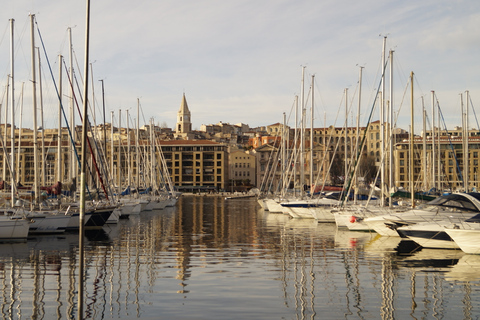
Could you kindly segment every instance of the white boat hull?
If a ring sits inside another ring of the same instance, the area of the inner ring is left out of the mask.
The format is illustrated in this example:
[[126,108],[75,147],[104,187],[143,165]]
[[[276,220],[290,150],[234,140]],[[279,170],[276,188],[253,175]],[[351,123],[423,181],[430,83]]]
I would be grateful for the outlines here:
[[26,219],[20,217],[0,216],[0,241],[13,240],[23,240],[27,239],[29,232],[30,221]]

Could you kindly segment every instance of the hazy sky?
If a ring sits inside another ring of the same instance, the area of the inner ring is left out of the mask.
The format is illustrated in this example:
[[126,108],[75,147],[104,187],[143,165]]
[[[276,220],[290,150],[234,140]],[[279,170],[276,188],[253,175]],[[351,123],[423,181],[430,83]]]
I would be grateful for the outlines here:
[[[302,66],[306,66],[304,98],[309,114],[311,101],[309,97],[311,76],[315,75],[314,98],[315,126],[332,125],[342,126],[345,118],[344,90],[348,87],[348,101],[354,111],[349,117],[349,125],[353,125],[357,110],[359,66],[363,66],[361,124],[365,125],[380,78],[383,36],[387,36],[386,51],[394,50],[393,77],[394,92],[393,103],[401,127],[408,129],[410,108],[409,73],[415,72],[415,104],[416,130],[421,130],[422,95],[429,116],[431,112],[431,90],[435,90],[441,109],[450,128],[461,125],[460,94],[468,90],[474,107],[480,105],[480,0],[426,0],[363,0],[324,0],[320,1],[298,0],[231,0],[225,1],[91,0],[91,17],[90,61],[92,65],[97,122],[102,122],[101,78],[104,82],[107,123],[113,110],[118,120],[118,110],[122,109],[122,122],[125,126],[125,110],[129,109],[132,122],[136,116],[137,97],[142,109],[141,124],[153,117],[157,123],[173,127],[184,91],[192,116],[193,128],[216,122],[245,123],[253,127],[281,122],[284,111],[293,126],[295,94],[301,99]],[[75,71],[79,82],[83,75],[85,32],[85,0],[4,0],[0,14],[0,85],[4,92],[10,68],[10,42],[9,19],[15,19],[15,92],[18,120],[23,82],[23,127],[32,127],[32,86],[29,12],[35,14],[54,77],[58,81],[58,55],[62,53],[69,64],[67,27],[72,27]],[[56,127],[58,120],[58,104],[48,64],[42,48],[42,78],[45,127]],[[469,126],[478,127],[471,109]],[[36,27],[36,46],[42,46]],[[64,98],[69,95],[64,80]],[[377,111],[374,120],[379,118]]]

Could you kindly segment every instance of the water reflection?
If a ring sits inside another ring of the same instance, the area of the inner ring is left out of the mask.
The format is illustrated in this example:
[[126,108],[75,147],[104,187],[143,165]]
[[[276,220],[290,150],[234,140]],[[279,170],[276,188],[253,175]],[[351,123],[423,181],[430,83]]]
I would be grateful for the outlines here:
[[[327,319],[350,318],[370,319],[421,318],[478,318],[479,284],[480,256],[466,255],[454,250],[419,250],[397,238],[385,238],[373,233],[338,230],[334,224],[320,224],[310,220],[293,219],[281,214],[270,214],[259,208],[254,199],[226,200],[220,197],[181,197],[176,207],[158,211],[145,212],[86,235],[85,319],[147,318],[242,319],[249,317],[257,319]],[[39,236],[22,243],[0,243],[0,275],[3,288],[1,311],[3,318],[74,319],[77,311],[78,263],[78,234],[70,233],[59,236]]]

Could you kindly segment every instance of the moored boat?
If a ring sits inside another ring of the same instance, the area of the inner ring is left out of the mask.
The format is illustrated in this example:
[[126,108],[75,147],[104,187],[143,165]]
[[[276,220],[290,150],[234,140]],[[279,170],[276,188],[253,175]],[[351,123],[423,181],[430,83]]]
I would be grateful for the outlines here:
[[416,208],[401,212],[396,212],[393,210],[388,214],[367,218],[364,221],[367,225],[381,235],[386,236],[399,236],[397,229],[400,227],[407,226],[419,223],[428,223],[454,219],[461,219],[466,220],[480,213],[480,193],[458,193],[441,196]]

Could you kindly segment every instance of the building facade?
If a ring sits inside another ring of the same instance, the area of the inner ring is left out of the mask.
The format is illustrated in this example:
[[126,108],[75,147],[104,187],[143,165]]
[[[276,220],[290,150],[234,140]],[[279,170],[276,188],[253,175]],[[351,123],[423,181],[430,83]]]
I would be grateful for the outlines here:
[[236,150],[230,152],[228,156],[229,185],[228,191],[243,191],[249,187],[257,185],[256,178],[255,170],[256,166],[256,159],[254,155],[245,152],[240,150]]
[[194,190],[223,190],[227,187],[228,175],[228,166],[227,147],[222,144],[207,140],[174,140],[170,141],[160,141],[160,145],[172,182],[177,189],[187,191]]

